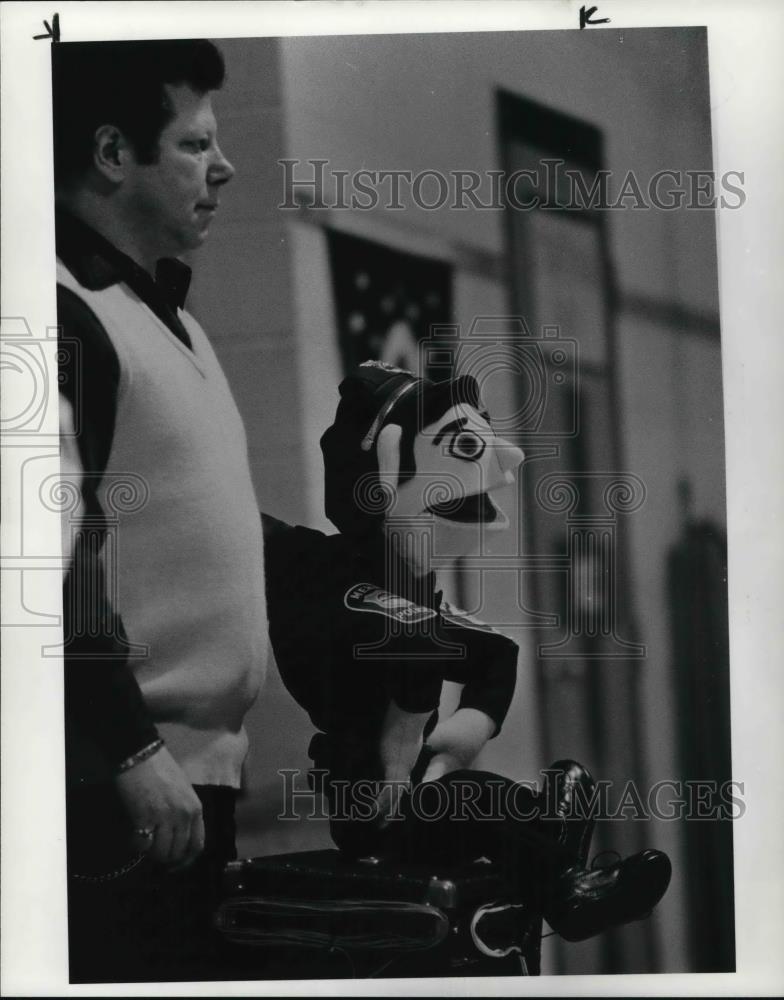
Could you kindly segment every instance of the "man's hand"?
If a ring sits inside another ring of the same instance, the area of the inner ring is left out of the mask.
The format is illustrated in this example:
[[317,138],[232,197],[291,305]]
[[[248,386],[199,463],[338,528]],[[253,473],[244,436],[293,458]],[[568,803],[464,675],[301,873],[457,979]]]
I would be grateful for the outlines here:
[[[185,867],[193,862],[203,850],[205,837],[201,802],[179,766],[164,746],[152,756],[118,775],[115,779],[120,796],[128,812],[135,831],[134,838],[135,848],[157,862],[173,869]],[[140,829],[152,832],[151,837],[140,834]]]
[[423,781],[433,781],[454,770],[469,768],[478,754],[495,731],[495,724],[485,713],[473,708],[458,709],[452,716],[438,724],[428,738],[428,745],[435,753],[426,770]]

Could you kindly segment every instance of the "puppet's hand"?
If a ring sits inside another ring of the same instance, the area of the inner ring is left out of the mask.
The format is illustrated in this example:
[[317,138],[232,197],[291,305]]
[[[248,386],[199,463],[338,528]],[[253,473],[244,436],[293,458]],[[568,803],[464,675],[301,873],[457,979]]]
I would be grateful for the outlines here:
[[408,781],[415,763],[422,749],[424,728],[432,712],[412,713],[399,708],[393,700],[387,710],[379,743],[379,756],[385,781],[393,782]]
[[375,824],[378,829],[384,830],[395,820],[400,818],[402,814],[401,809],[403,799],[410,791],[410,782],[405,780],[396,780],[381,782],[379,794],[375,797],[375,805],[377,810]]
[[464,766],[458,758],[452,754],[443,752],[434,755],[431,759],[422,778],[423,782],[435,781],[452,771],[462,769]]
[[422,749],[424,728],[432,712],[416,713],[406,712],[392,701],[387,709],[379,745],[379,755],[383,776],[383,784],[377,799],[380,826],[384,827],[399,814],[401,796],[410,786],[411,773]]
[[496,728],[495,723],[484,712],[471,708],[463,708],[457,710],[452,716],[437,725],[428,738],[428,746],[436,752],[425,773],[423,780],[435,780],[450,771],[469,768]]

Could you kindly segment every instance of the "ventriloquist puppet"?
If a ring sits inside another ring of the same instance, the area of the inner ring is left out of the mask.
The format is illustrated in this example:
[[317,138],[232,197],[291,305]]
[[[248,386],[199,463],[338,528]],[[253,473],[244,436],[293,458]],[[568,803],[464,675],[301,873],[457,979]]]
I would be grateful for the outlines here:
[[[267,589],[271,639],[283,682],[318,729],[310,744],[311,774],[329,801],[331,833],[340,850],[351,856],[459,864],[483,857],[501,865],[516,896],[536,899],[551,927],[567,940],[580,940],[649,914],[667,888],[671,870],[667,855],[649,849],[605,868],[589,869],[587,858],[593,822],[570,809],[581,796],[586,801],[594,785],[589,773],[574,761],[560,761],[550,769],[550,784],[542,792],[470,766],[484,745],[500,732],[514,692],[518,649],[515,642],[444,601],[431,565],[432,554],[456,556],[475,546],[480,533],[508,525],[491,494],[513,483],[524,453],[495,435],[474,378],[466,375],[440,384],[378,362],[365,362],[342,381],[336,419],[323,436],[326,514],[340,532],[332,536],[265,517]],[[487,906],[473,927],[481,947],[493,955],[493,906]],[[457,710],[439,721],[442,687],[447,680],[463,686]]]

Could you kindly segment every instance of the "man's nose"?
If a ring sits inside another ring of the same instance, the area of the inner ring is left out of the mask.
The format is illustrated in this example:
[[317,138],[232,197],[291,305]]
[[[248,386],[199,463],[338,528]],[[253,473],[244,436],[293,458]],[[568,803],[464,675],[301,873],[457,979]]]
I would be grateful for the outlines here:
[[231,163],[225,156],[220,148],[216,145],[215,147],[213,161],[210,166],[208,174],[208,183],[215,185],[219,185],[224,184],[231,180],[235,173],[235,169]]

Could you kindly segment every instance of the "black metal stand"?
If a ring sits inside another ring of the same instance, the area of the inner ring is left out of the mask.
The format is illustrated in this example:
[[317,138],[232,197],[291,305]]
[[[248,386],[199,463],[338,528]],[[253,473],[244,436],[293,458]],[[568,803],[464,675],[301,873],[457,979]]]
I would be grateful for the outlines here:
[[533,906],[521,909],[509,941],[500,941],[499,951],[510,949],[509,953],[498,957],[486,955],[478,947],[470,926],[479,907],[508,900],[508,885],[494,865],[482,862],[436,873],[429,867],[407,865],[376,859],[349,860],[334,850],[249,859],[229,864],[225,878],[225,897],[215,917],[232,978],[264,979],[383,978],[539,975],[542,916]]

